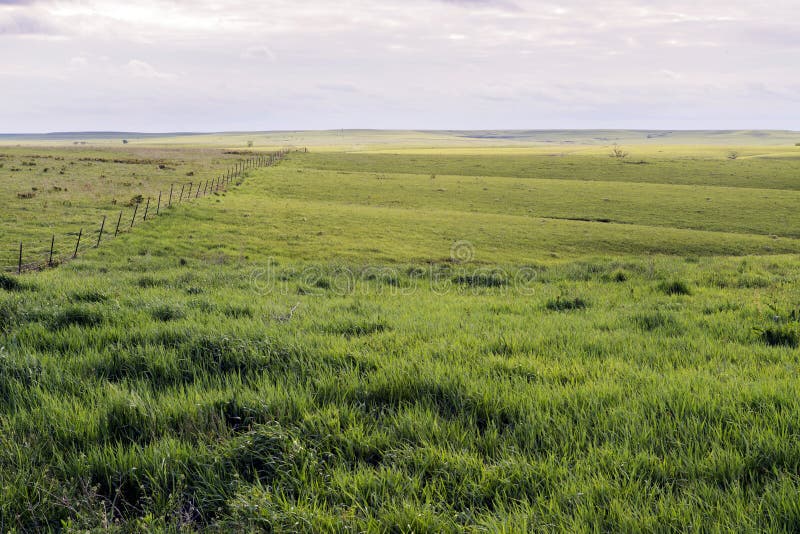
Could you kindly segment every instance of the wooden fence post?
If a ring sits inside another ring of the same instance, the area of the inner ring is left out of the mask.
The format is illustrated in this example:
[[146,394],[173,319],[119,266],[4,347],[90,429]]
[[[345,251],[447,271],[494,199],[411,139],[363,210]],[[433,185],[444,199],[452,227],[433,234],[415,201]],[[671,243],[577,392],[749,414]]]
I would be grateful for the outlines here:
[[147,216],[149,209],[150,197],[148,197],[147,200],[145,212],[143,218],[143,220],[147,221]]
[[189,182],[189,185],[187,197],[187,201],[188,201],[192,198],[191,197],[193,186],[193,182]]
[[208,179],[207,181],[206,179],[204,188],[203,193],[203,195],[206,196],[208,187]]
[[48,264],[49,267],[52,267],[53,263],[52,261],[54,248],[55,235],[53,234],[51,242]]
[[117,237],[119,231],[119,227],[121,222],[121,219],[123,214],[123,210],[121,210],[119,216],[115,231],[114,236],[115,237]]
[[73,256],[73,258],[76,258],[77,256],[78,251],[81,238],[82,234],[82,227],[79,231],[79,233],[76,244],[75,250]]
[[198,198],[199,198],[200,191],[202,183],[198,183],[198,189],[195,195],[196,200]]
[[179,204],[182,200],[183,194],[185,186],[185,184],[182,184],[182,186],[179,199]]
[[160,190],[159,193],[157,205],[157,210],[156,214],[159,215],[160,213],[160,206],[162,194]]
[[173,185],[175,184],[171,184],[170,189],[168,204],[168,207],[171,207],[171,204],[173,192]]
[[134,209],[134,211],[131,222],[130,227],[133,228],[137,211],[138,211],[138,203],[136,203]]
[[104,214],[103,218],[99,232],[97,241],[96,248],[100,245],[105,223],[106,221],[106,217]]
[[18,274],[21,274],[22,265],[23,245],[22,241],[21,240],[19,247],[19,251],[18,270]]

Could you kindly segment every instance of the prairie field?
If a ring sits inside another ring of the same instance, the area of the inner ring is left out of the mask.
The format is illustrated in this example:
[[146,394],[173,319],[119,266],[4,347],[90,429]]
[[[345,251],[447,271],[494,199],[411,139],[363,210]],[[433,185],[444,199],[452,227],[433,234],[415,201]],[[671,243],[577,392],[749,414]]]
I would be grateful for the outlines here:
[[[492,135],[419,132],[289,133],[131,139],[124,147],[107,139],[77,146],[47,139],[0,143],[0,266],[13,268],[20,240],[45,250],[52,235],[96,228],[102,216],[131,215],[135,195],[151,195],[178,183],[211,179],[243,158],[285,145],[304,146],[273,167],[249,170],[223,192],[175,205],[56,268],[0,278],[0,531],[530,532],[798,531],[800,524],[800,150],[789,134],[678,134],[674,140],[627,132]],[[612,142],[625,143],[626,158],[609,157]]]

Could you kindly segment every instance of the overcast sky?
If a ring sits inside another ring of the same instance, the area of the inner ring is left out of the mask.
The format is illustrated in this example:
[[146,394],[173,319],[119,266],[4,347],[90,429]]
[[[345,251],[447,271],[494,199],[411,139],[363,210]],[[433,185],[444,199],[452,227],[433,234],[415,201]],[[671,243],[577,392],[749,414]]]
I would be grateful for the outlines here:
[[628,0],[541,2],[522,0],[257,0],[223,2],[208,0],[0,0],[0,132],[37,132],[77,130],[196,131],[355,128],[458,129],[547,128],[659,128],[668,129],[753,128],[800,129],[800,0]]

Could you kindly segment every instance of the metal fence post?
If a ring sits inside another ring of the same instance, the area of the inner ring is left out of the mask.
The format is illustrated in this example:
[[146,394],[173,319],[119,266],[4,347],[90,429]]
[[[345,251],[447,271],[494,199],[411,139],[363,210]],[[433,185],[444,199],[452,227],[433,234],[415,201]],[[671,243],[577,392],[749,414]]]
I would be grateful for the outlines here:
[[79,233],[76,244],[75,250],[73,256],[73,258],[76,258],[77,256],[79,246],[82,234],[82,227],[79,231]]
[[99,247],[101,240],[104,228],[104,225],[106,221],[106,217],[104,214],[103,218],[99,232],[97,241],[96,248]]

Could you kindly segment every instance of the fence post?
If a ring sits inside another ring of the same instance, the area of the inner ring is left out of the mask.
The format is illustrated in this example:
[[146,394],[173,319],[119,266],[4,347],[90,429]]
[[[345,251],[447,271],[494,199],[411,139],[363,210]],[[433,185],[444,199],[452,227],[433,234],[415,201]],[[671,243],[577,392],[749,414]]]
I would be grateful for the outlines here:
[[79,246],[82,234],[82,227],[79,231],[79,235],[77,239],[75,250],[73,256],[73,258],[76,258],[77,256]]
[[208,179],[207,181],[206,179],[204,188],[203,193],[203,195],[206,196],[208,187]]
[[51,242],[48,264],[49,267],[52,267],[53,263],[52,262],[54,247],[55,235],[53,234]]
[[143,218],[143,220],[147,221],[147,216],[149,209],[150,197],[148,197],[147,200],[145,212]]
[[18,270],[18,274],[21,274],[22,265],[23,245],[22,241],[21,240],[19,247],[19,251]]
[[193,182],[189,182],[189,185],[187,197],[187,201],[189,201],[191,199],[191,195],[193,187]]
[[195,195],[196,200],[198,198],[199,198],[200,189],[202,184],[200,183],[198,183],[198,189]]
[[121,210],[119,216],[115,231],[114,236],[115,237],[117,237],[119,231],[119,227],[121,222],[121,219],[123,214],[123,210]]
[[136,203],[134,209],[134,211],[131,222],[130,227],[133,228],[137,211],[138,211],[138,203]]
[[179,199],[179,204],[182,200],[183,192],[184,192],[185,184],[182,184],[182,186]]
[[160,208],[161,196],[162,194],[160,190],[159,193],[157,205],[157,210],[156,214],[159,215],[160,213]]
[[99,247],[101,240],[104,228],[104,225],[106,221],[106,217],[104,214],[103,218],[99,232],[97,241],[96,248]]
[[171,207],[171,204],[173,192],[173,185],[175,184],[171,184],[170,189],[168,204],[168,207]]

